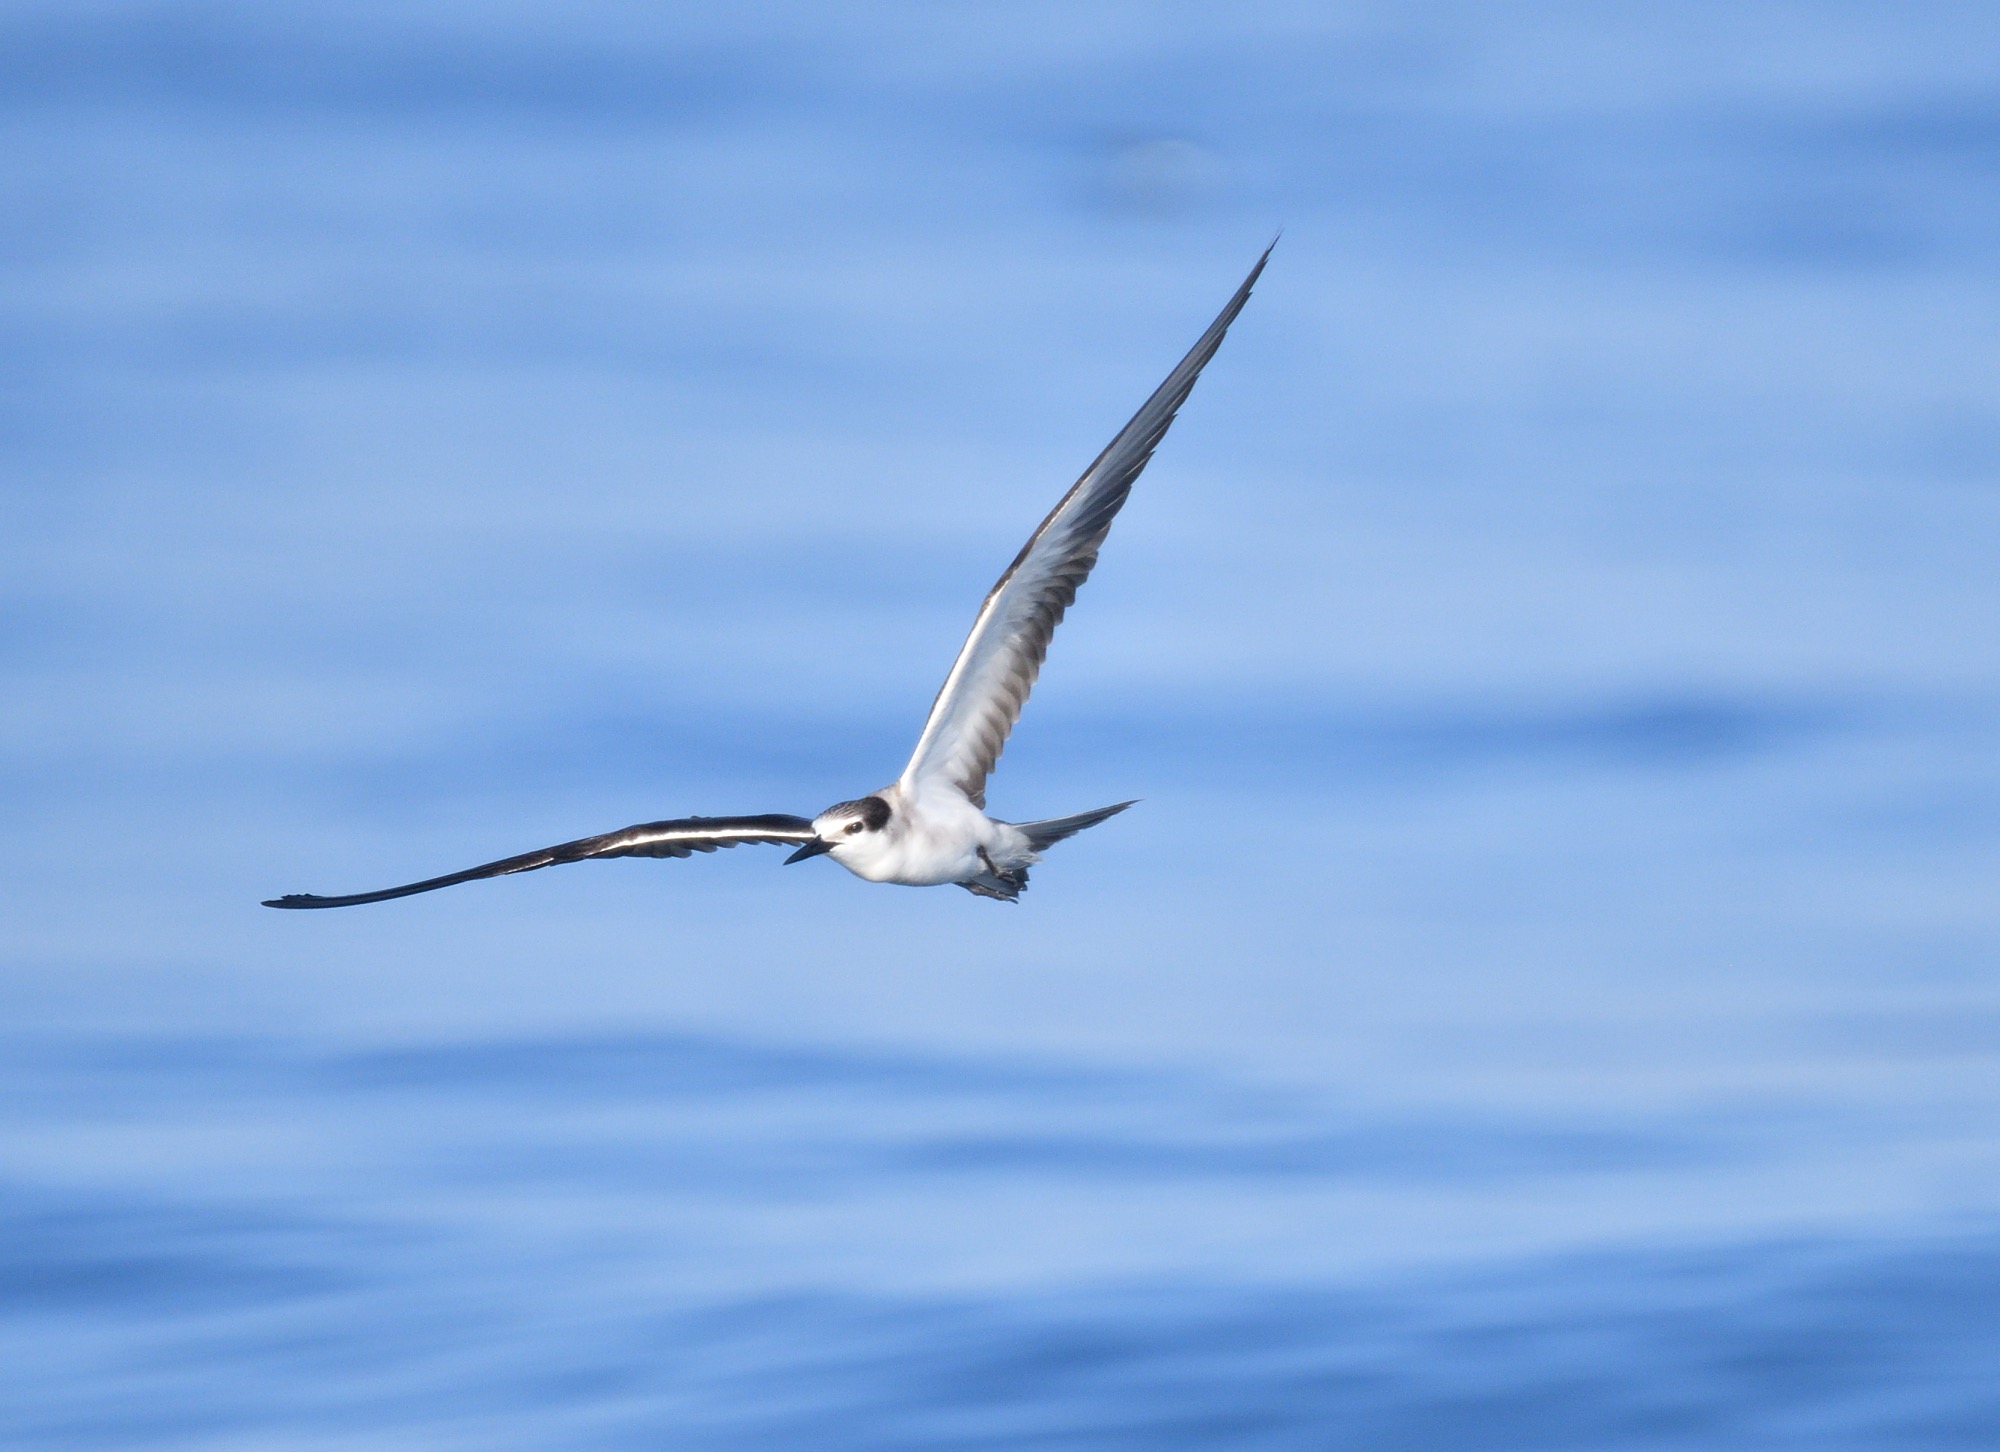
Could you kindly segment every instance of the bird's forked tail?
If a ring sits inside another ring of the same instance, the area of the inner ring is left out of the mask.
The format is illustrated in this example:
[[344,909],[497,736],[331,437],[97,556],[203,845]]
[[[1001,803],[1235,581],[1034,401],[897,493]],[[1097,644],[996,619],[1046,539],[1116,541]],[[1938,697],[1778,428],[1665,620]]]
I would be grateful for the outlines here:
[[1058,842],[1105,821],[1135,804],[1136,799],[1075,815],[1038,821],[1014,823],[1013,826],[1027,837],[1033,849],[1039,852]]

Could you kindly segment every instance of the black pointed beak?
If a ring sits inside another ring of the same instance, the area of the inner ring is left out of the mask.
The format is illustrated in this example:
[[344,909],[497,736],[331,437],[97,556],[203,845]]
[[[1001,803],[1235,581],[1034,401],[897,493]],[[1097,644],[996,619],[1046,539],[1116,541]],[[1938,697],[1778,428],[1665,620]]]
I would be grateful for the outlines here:
[[785,865],[790,865],[830,852],[834,844],[818,838],[801,847],[785,859]]

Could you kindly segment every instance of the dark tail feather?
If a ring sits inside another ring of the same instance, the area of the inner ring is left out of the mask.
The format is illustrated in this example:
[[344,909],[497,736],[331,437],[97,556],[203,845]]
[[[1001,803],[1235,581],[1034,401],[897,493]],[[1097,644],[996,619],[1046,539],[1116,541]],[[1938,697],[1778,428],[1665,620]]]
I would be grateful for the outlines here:
[[1081,831],[1099,824],[1125,810],[1136,803],[1136,799],[1071,816],[1011,824],[1027,836],[1033,848],[1038,852]]

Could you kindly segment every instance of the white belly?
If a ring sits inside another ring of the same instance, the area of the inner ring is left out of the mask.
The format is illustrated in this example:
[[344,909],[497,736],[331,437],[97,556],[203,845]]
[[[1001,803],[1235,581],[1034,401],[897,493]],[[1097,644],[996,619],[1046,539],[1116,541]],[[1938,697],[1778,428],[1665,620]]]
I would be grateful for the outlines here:
[[1013,866],[1032,856],[1022,835],[1008,824],[992,820],[965,798],[952,791],[911,801],[896,801],[892,830],[837,845],[831,855],[848,870],[869,881],[918,886],[951,884],[984,873],[990,865]]

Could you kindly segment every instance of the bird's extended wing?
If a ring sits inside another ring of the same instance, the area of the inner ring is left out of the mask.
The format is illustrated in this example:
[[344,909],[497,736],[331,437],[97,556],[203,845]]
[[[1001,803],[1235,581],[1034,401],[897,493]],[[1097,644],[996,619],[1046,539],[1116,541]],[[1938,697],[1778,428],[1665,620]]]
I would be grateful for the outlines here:
[[637,825],[515,856],[436,878],[372,892],[343,896],[290,895],[263,902],[264,907],[306,909],[352,906],[408,896],[479,879],[500,876],[589,859],[633,856],[680,858],[746,843],[803,843],[816,839],[809,819],[775,814],[758,816],[678,819]]
[[1247,300],[1271,252],[1268,247],[1230,301],[1186,356],[1042,522],[984,600],[971,631],[940,690],[901,781],[907,791],[940,781],[954,785],[983,808],[985,785],[1039,673],[1052,635],[1093,567],[1112,522],[1197,379]]

